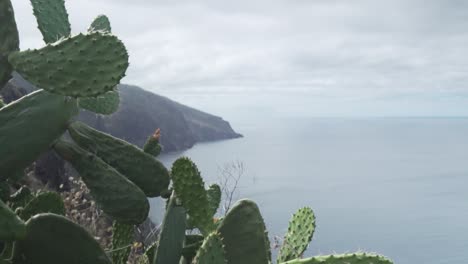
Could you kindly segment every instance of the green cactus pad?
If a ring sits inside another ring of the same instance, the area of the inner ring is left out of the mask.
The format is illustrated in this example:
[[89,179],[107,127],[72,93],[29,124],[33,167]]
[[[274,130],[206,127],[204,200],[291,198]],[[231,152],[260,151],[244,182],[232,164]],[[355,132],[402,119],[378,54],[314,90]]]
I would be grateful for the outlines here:
[[7,206],[0,200],[0,241],[11,242],[9,241],[14,241],[19,239],[23,239],[26,235],[26,227],[24,222]]
[[159,128],[154,135],[149,136],[143,148],[143,151],[155,157],[159,155],[160,154],[162,149],[161,146],[159,142],[159,133],[158,135]]
[[52,43],[70,35],[71,28],[66,9],[64,0],[31,0],[35,17],[36,17],[38,23],[38,27],[42,34],[44,39],[45,43]]
[[8,61],[8,56],[11,52],[19,50],[19,37],[13,9],[12,5],[10,0],[0,0],[0,62],[0,90],[10,80],[12,71],[12,67]]
[[134,225],[130,225],[121,223],[115,221],[113,225],[112,248],[112,256],[113,264],[126,264],[131,250],[131,246],[133,242],[134,234]]
[[266,238],[266,228],[258,207],[253,201],[245,199],[237,202],[229,211],[219,226],[218,230],[223,240],[225,247],[227,263],[230,264],[265,264],[269,263],[271,259],[269,242]]
[[96,240],[82,227],[72,222],[65,217],[52,214],[40,214],[33,217],[26,223],[27,235],[25,239],[17,242],[14,250],[13,263],[32,264],[38,263],[57,264],[82,264],[86,263],[101,264],[111,264],[111,262]]
[[167,190],[169,183],[169,173],[162,163],[158,161],[151,156],[132,144],[96,130],[80,122],[76,122],[70,125],[69,130],[71,137],[82,147],[95,154],[141,188],[148,197],[156,197],[160,195],[162,191]]
[[0,200],[4,202],[7,202],[9,200],[10,196],[10,188],[9,184],[5,181],[0,181]]
[[30,50],[10,53],[9,60],[15,70],[21,74],[24,78],[36,86],[53,93],[75,97],[94,97],[105,93],[114,89],[115,87],[125,75],[126,70],[128,66],[128,55],[124,45],[117,37],[99,32],[93,32],[86,35],[80,34],[76,36],[68,38],[38,50]]
[[33,216],[40,213],[53,213],[59,215],[65,215],[65,207],[62,199],[60,195],[54,192],[42,192],[33,199],[25,206],[20,215],[21,218],[26,221]]
[[11,173],[25,168],[35,161],[39,155],[49,149],[52,143],[65,132],[69,121],[78,111],[76,100],[57,95],[53,95],[41,89],[5,106],[0,111],[0,150],[0,180],[11,177]]
[[140,224],[146,220],[149,212],[149,202],[142,190],[122,175],[112,167],[93,154],[90,153],[73,143],[67,142],[60,140],[53,147],[61,157],[70,162],[80,175],[88,188],[91,194],[103,211],[117,221],[128,224]]
[[110,22],[107,16],[103,15],[98,15],[100,16],[96,17],[88,29],[88,32],[100,31],[108,33],[111,33],[112,31]]
[[212,216],[213,216],[211,208],[209,203],[207,194],[204,188],[204,183],[197,166],[188,158],[184,157],[175,161],[172,167],[171,174],[174,189],[177,196],[182,202],[182,205],[187,209],[187,213],[190,218],[190,222],[201,231],[204,235],[208,235],[214,228]]
[[218,233],[211,233],[204,241],[202,245],[196,255],[193,264],[221,264],[226,263],[226,258],[223,243]]
[[29,188],[25,186],[23,186],[12,195],[11,196],[9,200],[11,208],[15,210],[20,207],[25,207],[34,197],[34,196]]
[[210,185],[208,190],[207,191],[208,200],[211,211],[213,216],[215,215],[219,207],[221,200],[221,190],[220,186],[216,184],[211,184],[213,185]]
[[313,258],[290,260],[292,261],[284,262],[281,264],[393,264],[393,262],[387,258],[383,256],[373,254],[361,253],[354,253],[352,254],[334,255],[311,257]]
[[169,202],[162,226],[158,244],[153,261],[153,264],[158,264],[179,263],[182,254],[182,250],[184,242],[185,236],[186,212],[184,208],[176,204],[176,198],[172,196]]
[[292,217],[289,223],[288,231],[285,236],[282,247],[281,247],[278,258],[278,263],[287,261],[298,258],[302,255],[307,248],[312,238],[315,228],[315,217],[314,213],[311,208],[305,207],[298,210]]
[[153,242],[150,246],[146,248],[144,255],[146,255],[148,259],[152,262],[154,259],[155,253],[157,248],[158,242],[156,241],[157,242]]
[[120,103],[120,98],[118,90],[112,90],[96,97],[84,98],[79,98],[79,106],[84,109],[99,114],[108,115],[112,114],[118,110]]

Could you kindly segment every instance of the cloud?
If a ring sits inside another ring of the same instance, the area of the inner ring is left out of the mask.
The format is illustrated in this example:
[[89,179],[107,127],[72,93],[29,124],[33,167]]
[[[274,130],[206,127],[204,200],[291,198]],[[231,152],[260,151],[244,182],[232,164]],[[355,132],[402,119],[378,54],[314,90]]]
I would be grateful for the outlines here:
[[[75,32],[84,31],[95,16],[101,13],[109,15],[115,32],[127,45],[131,58],[131,66],[125,82],[139,85],[151,90],[163,93],[210,93],[214,94],[247,93],[287,93],[363,98],[423,93],[451,93],[459,95],[468,94],[468,61],[465,56],[468,45],[468,5],[467,1],[407,0],[384,1],[366,0],[343,1],[333,0],[249,0],[227,1],[205,0],[194,1],[144,0],[68,0],[67,5]],[[28,0],[15,0],[14,4],[22,37],[22,48],[42,46]]]

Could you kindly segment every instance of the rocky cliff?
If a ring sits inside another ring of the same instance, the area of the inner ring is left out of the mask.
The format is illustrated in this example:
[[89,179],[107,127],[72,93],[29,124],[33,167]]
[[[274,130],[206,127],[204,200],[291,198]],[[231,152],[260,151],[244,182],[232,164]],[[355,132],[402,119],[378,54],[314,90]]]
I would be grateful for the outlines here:
[[[98,115],[83,110],[79,115],[78,119],[100,130],[126,140],[141,147],[145,142],[148,136],[152,134],[156,128],[160,128],[162,132],[161,144],[163,145],[165,152],[172,151],[183,150],[191,147],[198,142],[237,138],[242,136],[233,130],[228,122],[219,117],[192,108],[173,101],[165,97],[154,94],[139,87],[130,85],[119,85],[119,89],[121,101],[119,110],[114,114],[107,116]],[[16,74],[13,79],[1,90],[1,94],[5,102],[9,102],[18,98],[28,92],[32,91],[34,87]]]

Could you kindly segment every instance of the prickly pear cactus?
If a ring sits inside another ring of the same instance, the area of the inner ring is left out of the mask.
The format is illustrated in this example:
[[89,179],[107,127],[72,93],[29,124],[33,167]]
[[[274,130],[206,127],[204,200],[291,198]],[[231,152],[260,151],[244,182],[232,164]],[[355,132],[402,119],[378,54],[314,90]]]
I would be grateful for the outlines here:
[[84,150],[75,144],[61,140],[54,145],[54,148],[61,157],[70,162],[81,176],[86,185],[89,189],[91,194],[103,211],[117,221],[128,224],[139,224],[145,221],[149,212],[149,202],[143,191],[113,168],[96,156]]
[[160,133],[160,128],[156,129],[155,133],[148,138],[145,144],[143,149],[145,153],[147,153],[156,157],[157,156],[159,155],[161,151],[161,147],[159,143],[160,138],[161,134]]
[[29,188],[25,186],[23,186],[12,195],[9,199],[10,207],[14,210],[15,210],[20,207],[25,207],[34,197],[34,196]]
[[75,122],[69,126],[68,131],[75,142],[83,148],[95,154],[118,171],[143,190],[148,197],[153,197],[160,196],[161,192],[167,190],[169,183],[169,173],[162,163],[157,160],[137,147],[127,142],[96,130],[80,122]]
[[96,17],[88,29],[88,32],[99,31],[105,32],[107,33],[111,33],[111,31],[112,31],[110,22],[107,16],[103,15],[98,15],[100,16]]
[[185,207],[190,218],[191,223],[201,231],[204,235],[208,235],[214,228],[212,216],[213,216],[205,189],[203,180],[197,167],[190,159],[184,157],[175,161],[172,167],[171,174],[174,190],[178,198],[182,201],[182,205]]
[[4,181],[0,181],[0,200],[4,202],[7,202],[10,198],[10,187],[8,183]]
[[0,241],[8,242],[17,240],[22,239],[26,236],[26,228],[25,224],[7,205],[0,201]]
[[40,213],[53,213],[59,215],[65,215],[65,207],[62,199],[60,195],[54,192],[41,192],[27,204],[21,212],[20,216],[23,220],[27,220],[33,216]]
[[225,254],[224,247],[221,237],[216,233],[212,233],[206,237],[202,245],[198,251],[192,264],[226,264],[226,258]]
[[134,234],[134,226],[117,222],[115,221],[113,225],[112,248],[112,256],[113,264],[126,264],[131,250],[131,246],[133,242]]
[[79,106],[82,108],[95,113],[104,115],[108,115],[112,114],[118,110],[120,103],[120,98],[118,90],[112,90],[96,97],[84,98],[79,98]]
[[146,248],[144,255],[149,259],[151,263],[154,259],[155,253],[157,248],[158,242],[156,241],[157,242],[153,242],[150,246]]
[[379,255],[363,253],[353,253],[351,254],[334,255],[324,256],[320,256],[304,259],[299,259],[293,260],[286,262],[281,263],[283,264],[393,264],[393,262],[387,258]]
[[39,155],[49,149],[53,142],[65,132],[68,125],[69,120],[78,113],[77,102],[73,99],[51,94],[42,90],[38,90],[18,100],[7,105],[0,110],[0,147],[0,180],[10,177],[13,173],[22,170],[34,162]]
[[305,207],[298,210],[292,217],[289,223],[288,231],[285,236],[282,247],[281,246],[278,258],[278,263],[287,261],[298,258],[302,255],[307,248],[312,238],[315,228],[315,216],[311,208]]
[[94,97],[105,93],[114,89],[115,87],[125,75],[128,65],[128,55],[124,44],[115,36],[100,32],[92,32],[86,35],[81,34],[67,38],[38,50],[30,50],[18,52],[14,52],[9,55],[9,60],[13,67],[18,72],[27,80],[38,87],[53,93],[75,97]]
[[[12,52],[19,50],[19,37],[13,9],[10,0],[0,0],[0,25],[2,25],[0,28],[0,88],[1,90],[11,77],[12,69],[11,65],[8,61],[8,55]],[[0,106],[1,109],[1,103]]]
[[220,186],[216,184],[211,184],[213,185],[210,185],[207,191],[207,194],[208,200],[212,215],[214,216],[216,213],[219,207],[221,200],[221,190]]
[[15,246],[13,258],[13,263],[17,263],[32,264],[36,263],[59,264],[81,264],[85,263],[102,264],[113,264],[95,239],[82,227],[72,222],[65,217],[52,214],[40,214],[31,218],[26,224],[26,237],[22,240],[17,241]]
[[225,246],[227,264],[268,264],[271,260],[269,240],[266,237],[266,228],[258,207],[253,201],[245,199],[237,202],[229,211],[221,223],[218,230]]
[[41,32],[46,43],[52,43],[70,35],[71,29],[70,23],[68,18],[68,14],[66,10],[64,0],[31,0],[35,17],[36,17],[38,23],[38,27]]
[[158,264],[179,263],[182,255],[182,251],[185,237],[186,212],[184,208],[176,203],[176,196],[172,196],[169,201],[167,208],[166,214],[164,218],[158,243],[153,262],[153,264]]

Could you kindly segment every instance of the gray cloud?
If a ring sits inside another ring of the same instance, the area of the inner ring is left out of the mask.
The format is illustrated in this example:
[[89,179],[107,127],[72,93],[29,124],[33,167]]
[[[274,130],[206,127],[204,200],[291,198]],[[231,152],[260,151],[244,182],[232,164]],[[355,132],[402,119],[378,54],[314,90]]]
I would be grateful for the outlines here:
[[[228,1],[206,0],[193,1],[147,0],[68,0],[67,5],[75,32],[84,31],[94,16],[103,13],[110,16],[115,33],[125,41],[131,56],[131,67],[125,82],[137,84],[148,89],[164,93],[285,93],[310,94],[320,96],[366,97],[393,96],[399,94],[430,93],[451,93],[459,95],[468,94],[468,61],[465,56],[468,45],[468,1],[417,0],[411,1],[356,0],[352,1],[324,0],[248,0]],[[41,46],[41,38],[35,26],[28,0],[15,0],[14,3],[23,40],[23,48]]]

